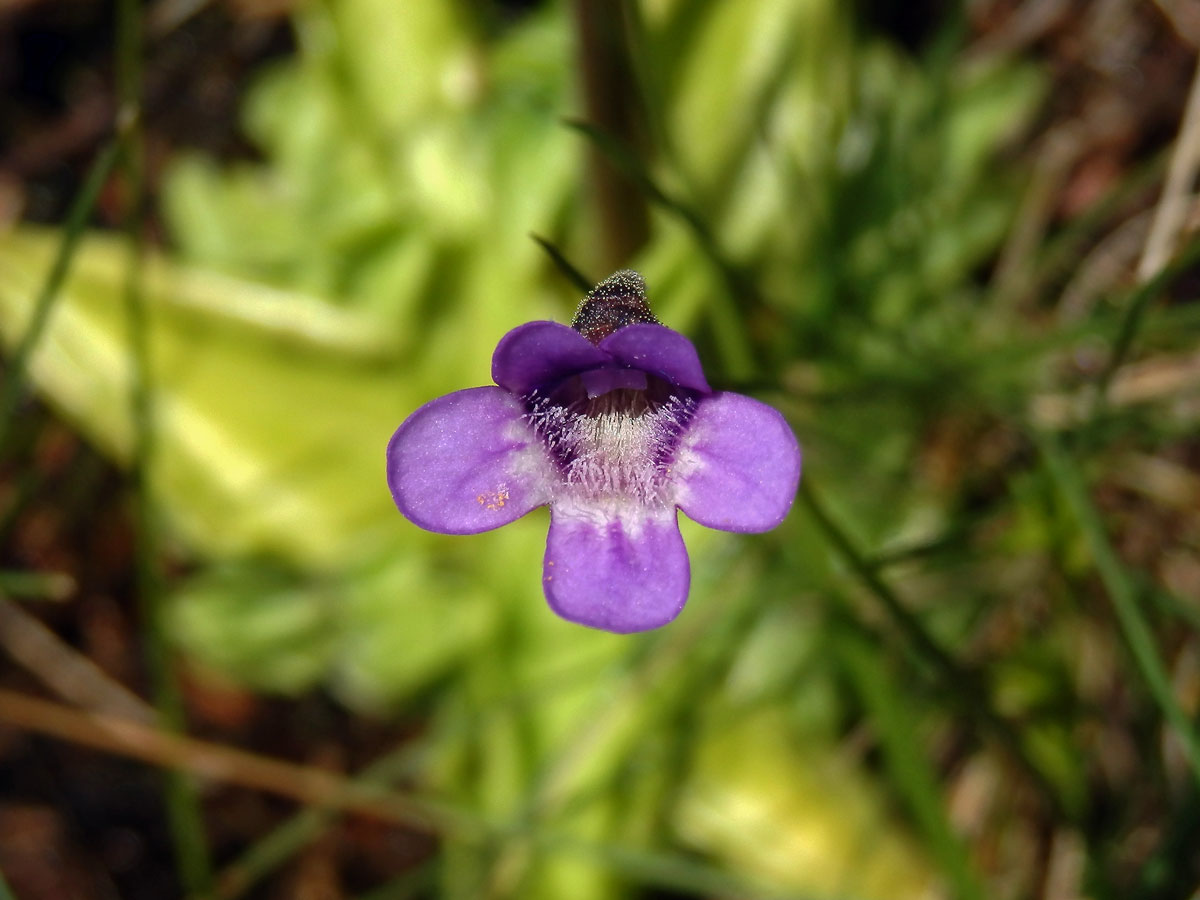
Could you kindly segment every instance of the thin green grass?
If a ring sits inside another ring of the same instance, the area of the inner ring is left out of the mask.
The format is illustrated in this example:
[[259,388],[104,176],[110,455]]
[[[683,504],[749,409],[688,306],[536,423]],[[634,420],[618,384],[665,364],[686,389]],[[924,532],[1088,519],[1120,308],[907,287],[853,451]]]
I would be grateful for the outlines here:
[[[29,323],[11,355],[0,401],[0,446],[7,446],[19,404],[24,396],[29,362],[42,339],[101,191],[119,166],[134,187],[129,207],[128,229],[132,239],[126,299],[130,317],[131,344],[136,359],[133,406],[136,433],[135,473],[147,471],[151,430],[146,372],[145,325],[140,283],[141,233],[142,221],[140,187],[142,165],[138,145],[140,42],[140,8],[131,0],[123,0],[118,6],[118,25],[116,35],[120,104],[116,136],[101,149],[68,213],[53,264],[35,300]],[[168,814],[179,850],[182,879],[193,896],[206,896],[211,872],[194,787],[183,775],[168,774]],[[139,489],[136,515],[139,533],[139,591],[144,597],[151,589],[151,573],[158,565],[157,549],[151,543],[154,529],[145,492]],[[160,695],[160,712],[167,719],[179,720],[179,699],[166,688],[165,640],[159,627],[148,627],[148,657]],[[25,593],[60,590],[52,577],[23,575],[6,588]]]
[[940,688],[959,714],[973,721],[983,735],[991,737],[1038,788],[1044,799],[1062,815],[1070,817],[1078,814],[1073,799],[1063,795],[1027,752],[1020,732],[994,709],[984,673],[965,668],[932,636],[919,619],[907,609],[897,595],[856,547],[848,534],[836,523],[814,492],[811,475],[801,484],[799,499],[833,550],[848,566],[858,579],[878,601],[916,656],[934,673]]
[[41,340],[60,292],[100,194],[121,155],[120,142],[112,141],[105,146],[92,164],[82,187],[72,203],[53,264],[35,300],[32,315],[24,333],[9,358],[0,403],[0,447],[7,447],[17,409],[24,395],[30,358]]
[[[240,896],[288,861],[306,845],[319,837],[341,814],[336,811],[321,809],[306,809],[297,813],[254,843],[221,871],[218,886],[218,895],[229,900]],[[585,659],[576,662],[570,670],[555,673],[523,694],[489,708],[484,714],[459,722],[453,737],[477,736],[489,724],[503,717],[524,714],[550,699],[561,690],[578,687],[584,678],[594,678],[595,662]],[[423,743],[406,743],[371,763],[351,780],[353,784],[364,791],[383,789],[403,778],[416,776],[430,761],[426,758],[432,751]],[[482,831],[472,822],[462,833],[448,832],[451,837],[465,840]]]
[[73,582],[69,576],[59,573],[44,573],[21,571],[0,571],[0,594],[14,599],[29,599],[55,601],[60,601],[66,598],[73,588]]
[[1077,465],[1063,448],[1058,438],[1046,432],[1036,432],[1035,437],[1047,470],[1057,490],[1072,512],[1085,539],[1094,565],[1109,595],[1121,632],[1136,668],[1163,716],[1178,737],[1196,783],[1200,786],[1200,737],[1193,722],[1180,705],[1151,627],[1143,613],[1134,582],[1113,549],[1100,516],[1091,501]]
[[1149,307],[1171,281],[1194,266],[1200,258],[1200,241],[1192,241],[1173,260],[1154,276],[1139,286],[1120,304],[1123,311],[1117,333],[1113,339],[1111,353],[1098,379],[1092,418],[1096,417],[1102,412],[1112,380],[1116,373],[1127,360],[1135,341],[1142,330]]
[[583,295],[588,294],[598,282],[589,279],[576,267],[570,262],[557,246],[547,239],[537,234],[529,235],[549,257],[561,275]]
[[813,894],[767,887],[750,883],[745,878],[681,854],[671,854],[637,849],[611,844],[578,841],[568,837],[546,834],[538,842],[542,849],[584,858],[601,863],[631,883],[642,886],[690,893],[702,897],[738,897],[747,900],[818,900]]
[[848,629],[836,646],[863,704],[874,723],[892,781],[908,806],[913,818],[925,836],[928,847],[950,879],[956,897],[966,900],[982,900],[987,894],[970,860],[964,843],[954,831],[948,818],[946,803],[939,786],[937,774],[930,765],[922,745],[920,730],[912,726],[920,719],[903,692],[894,688],[898,681],[875,646],[865,640],[863,635]]
[[357,896],[354,900],[412,900],[412,898],[431,896],[437,885],[438,875],[438,864],[435,860],[423,863],[400,876],[378,887]]
[[[162,613],[164,586],[158,537],[160,526],[151,487],[155,447],[155,424],[146,303],[143,286],[145,198],[144,175],[145,165],[141,123],[141,6],[134,0],[121,0],[117,8],[116,43],[119,145],[122,168],[128,187],[125,227],[129,247],[124,294],[132,369],[130,401],[134,434],[131,473],[136,541],[135,554],[136,580],[146,661],[154,702],[161,726],[176,733],[186,730],[182,697],[176,680]],[[166,808],[180,879],[187,894],[193,898],[211,897],[214,876],[197,788],[190,777],[180,772],[165,772],[164,776]]]

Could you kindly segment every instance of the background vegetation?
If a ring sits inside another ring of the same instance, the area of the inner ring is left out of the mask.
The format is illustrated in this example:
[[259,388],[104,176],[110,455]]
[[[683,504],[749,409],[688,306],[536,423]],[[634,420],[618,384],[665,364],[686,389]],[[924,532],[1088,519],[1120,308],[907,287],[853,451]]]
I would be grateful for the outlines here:
[[[1200,887],[1200,445],[1193,189],[1200,162],[1200,100],[1187,96],[1200,28],[1185,4],[1162,2],[905,4],[786,0],[501,3],[471,0],[116,5],[45,0],[0,10],[0,130],[0,326],[5,344],[0,492],[0,761],[0,897],[888,898],[1187,898]],[[546,514],[470,539],[423,534],[396,514],[382,476],[383,445],[404,416],[430,397],[489,380],[490,351],[505,330],[534,318],[568,319],[580,295],[543,243],[596,281],[625,264],[644,273],[658,317],[697,340],[712,383],[756,394],[786,413],[806,450],[803,488],[788,522],[764,537],[685,529],[695,570],[686,612],[662,631],[624,638],[566,625],[545,608],[538,581]]]

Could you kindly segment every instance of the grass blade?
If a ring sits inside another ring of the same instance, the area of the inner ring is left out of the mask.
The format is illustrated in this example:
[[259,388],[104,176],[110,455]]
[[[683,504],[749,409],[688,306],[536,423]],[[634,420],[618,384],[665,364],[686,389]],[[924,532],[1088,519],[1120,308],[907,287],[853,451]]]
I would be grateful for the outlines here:
[[[129,247],[124,294],[133,372],[129,391],[135,442],[131,477],[134,507],[136,585],[143,631],[146,661],[156,708],[163,726],[174,732],[182,732],[185,718],[181,693],[175,679],[162,614],[163,583],[157,538],[158,524],[149,478],[154,454],[154,420],[143,274],[145,249],[143,235],[145,193],[141,119],[141,8],[135,0],[121,0],[117,9],[116,47],[119,138],[122,164],[129,186],[125,223]],[[199,798],[195,784],[180,771],[165,773],[166,811],[175,849],[180,878],[186,893],[196,897],[211,897],[213,873]]]
[[833,519],[815,494],[810,477],[801,482],[798,499],[807,509],[825,538],[862,583],[876,598],[916,652],[932,670],[946,696],[963,716],[970,718],[984,732],[992,737],[1040,790],[1044,798],[1062,815],[1070,818],[1076,804],[1064,797],[1047,776],[1028,756],[1021,738],[1008,721],[993,709],[986,681],[979,672],[964,668],[925,628],[918,618],[907,609],[896,594],[855,546],[849,536]]
[[535,233],[531,233],[530,237],[544,250],[561,274],[585,295],[590,292],[595,283],[588,280],[566,257],[554,244],[547,239]]
[[1050,476],[1057,490],[1073,513],[1082,531],[1098,573],[1110,597],[1121,631],[1138,671],[1166,720],[1176,732],[1196,782],[1200,786],[1200,739],[1193,724],[1179,703],[1172,689],[1169,676],[1161,657],[1151,628],[1140,608],[1134,583],[1113,549],[1098,513],[1091,501],[1077,468],[1056,437],[1043,431],[1035,436]]
[[903,692],[895,689],[897,681],[885,664],[878,651],[862,634],[847,629],[838,647],[858,693],[875,724],[891,780],[908,805],[913,817],[925,835],[928,845],[954,888],[954,895],[965,900],[982,900],[985,894],[971,863],[966,849],[950,824],[935,774],[916,740],[912,723],[915,717]]
[[1176,278],[1193,267],[1200,258],[1200,241],[1193,241],[1176,259],[1136,288],[1123,304],[1125,311],[1121,319],[1110,356],[1098,379],[1093,410],[1093,418],[1103,410],[1113,378],[1128,357],[1151,302]]
[[44,332],[56,299],[70,269],[71,263],[100,193],[120,155],[120,143],[114,140],[103,149],[93,163],[81,190],[72,203],[59,247],[48,275],[38,294],[29,323],[11,357],[0,401],[0,448],[7,444],[14,415],[23,395],[29,361]]

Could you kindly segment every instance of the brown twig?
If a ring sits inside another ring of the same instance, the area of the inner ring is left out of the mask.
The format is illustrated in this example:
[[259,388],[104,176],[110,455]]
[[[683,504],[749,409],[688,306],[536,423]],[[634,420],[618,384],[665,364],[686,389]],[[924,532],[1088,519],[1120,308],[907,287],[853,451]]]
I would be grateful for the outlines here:
[[1192,199],[1193,185],[1200,166],[1200,64],[1198,64],[1191,87],[1177,144],[1172,155],[1161,199],[1156,209],[1148,238],[1139,263],[1137,273],[1139,282],[1146,282],[1164,268],[1177,246],[1179,236],[1184,227]]
[[0,644],[9,656],[62,698],[81,706],[147,725],[156,719],[155,710],[131,691],[113,679],[91,660],[65,643],[39,620],[11,601],[0,596]]
[[480,837],[486,830],[478,819],[429,801],[403,796],[378,786],[356,781],[335,773],[278,760],[223,745],[165,732],[127,719],[80,710],[0,688],[0,722],[25,730],[209,779],[247,787],[290,798],[308,805],[343,810],[435,833],[451,833],[460,838]]
[[[1200,384],[1200,354],[1182,354],[1170,356],[1162,355],[1136,363],[1125,365],[1114,374],[1105,391],[1107,402],[1115,407],[1162,401],[1185,394],[1193,393]],[[1060,429],[1088,420],[1095,399],[1092,386],[1088,384],[1084,389],[1071,392],[1046,393],[1034,395],[1030,407],[1032,420],[1041,428]]]

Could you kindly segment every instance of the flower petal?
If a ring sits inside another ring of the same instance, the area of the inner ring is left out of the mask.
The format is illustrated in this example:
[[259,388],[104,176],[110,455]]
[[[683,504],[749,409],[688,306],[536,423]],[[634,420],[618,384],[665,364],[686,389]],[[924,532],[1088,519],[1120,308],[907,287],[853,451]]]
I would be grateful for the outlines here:
[[676,504],[692,519],[708,527],[735,532],[765,532],[781,523],[793,503],[800,475],[802,453],[791,429],[778,411],[754,399],[734,393],[719,392],[701,400],[677,451],[673,468],[677,491]]
[[553,506],[543,570],[543,587],[551,608],[562,618],[591,627],[621,634],[642,631],[665,625],[678,615],[687,598],[690,578],[689,562],[673,509],[641,508],[621,514],[561,504]]
[[535,321],[514,328],[500,340],[493,355],[492,376],[495,383],[517,395],[525,394],[536,388],[608,362],[608,356],[593,345],[580,333],[563,324],[549,321]]
[[683,335],[658,324],[633,324],[622,328],[600,342],[598,348],[610,355],[614,361],[658,376],[676,385],[706,394],[711,392],[694,345]]
[[396,431],[387,448],[387,477],[396,505],[414,524],[431,531],[453,534],[477,533],[505,525],[548,501],[552,466],[542,445],[524,418],[524,408],[519,399],[498,387],[487,386],[459,391],[431,401],[414,412]]

